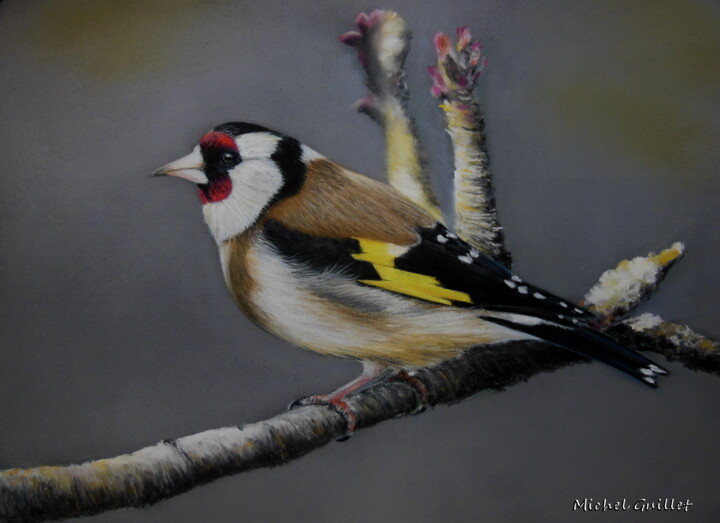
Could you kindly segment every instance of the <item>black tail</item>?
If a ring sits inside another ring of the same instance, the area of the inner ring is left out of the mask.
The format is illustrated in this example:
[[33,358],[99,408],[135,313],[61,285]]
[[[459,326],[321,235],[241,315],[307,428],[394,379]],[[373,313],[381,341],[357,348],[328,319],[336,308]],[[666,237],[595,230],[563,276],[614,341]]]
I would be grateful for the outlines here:
[[668,374],[668,371],[636,351],[625,347],[599,331],[583,326],[570,327],[539,320],[530,324],[515,322],[509,319],[489,316],[481,316],[486,320],[514,330],[520,331],[557,345],[576,353],[602,362],[619,369],[653,387],[657,387],[656,376]]

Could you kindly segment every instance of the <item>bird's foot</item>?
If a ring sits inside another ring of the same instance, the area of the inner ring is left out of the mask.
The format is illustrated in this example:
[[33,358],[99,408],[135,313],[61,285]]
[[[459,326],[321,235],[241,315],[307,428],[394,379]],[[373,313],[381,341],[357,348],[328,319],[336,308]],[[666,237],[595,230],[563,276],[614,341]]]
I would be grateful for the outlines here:
[[357,416],[347,403],[344,401],[344,397],[334,397],[331,395],[310,395],[292,401],[288,406],[288,410],[290,410],[304,406],[316,405],[327,406],[342,416],[346,423],[346,430],[344,435],[335,439],[338,441],[347,441],[357,428]]
[[412,414],[417,414],[426,410],[429,406],[429,393],[425,384],[412,374],[404,369],[391,375],[388,379],[390,381],[399,381],[404,382],[410,385],[418,395],[418,405]]

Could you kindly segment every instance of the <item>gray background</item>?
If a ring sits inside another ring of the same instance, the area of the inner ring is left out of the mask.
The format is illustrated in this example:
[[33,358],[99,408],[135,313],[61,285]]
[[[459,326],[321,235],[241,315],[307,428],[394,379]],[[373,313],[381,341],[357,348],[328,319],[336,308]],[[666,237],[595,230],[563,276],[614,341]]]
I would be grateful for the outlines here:
[[[0,3],[0,248],[0,468],[76,462],[129,452],[167,438],[267,418],[301,395],[330,391],[359,372],[357,364],[297,350],[259,331],[237,311],[223,284],[214,244],[204,225],[194,188],[178,180],[147,178],[155,168],[188,152],[209,127],[228,120],[250,120],[285,131],[347,166],[379,177],[383,171],[383,140],[378,127],[349,107],[366,93],[354,54],[336,41],[367,2],[191,1],[7,1]],[[645,310],[686,323],[701,332],[719,337],[719,243],[720,9],[717,2],[672,0],[567,2],[447,1],[389,1],[385,5],[401,12],[416,35],[408,62],[411,109],[416,116],[436,186],[448,206],[450,148],[425,70],[433,61],[432,34],[467,24],[484,43],[490,63],[482,84],[500,213],[520,275],[575,301],[616,261],[685,241],[689,253]],[[283,467],[224,479],[144,510],[124,510],[95,517],[100,521],[720,521],[718,378],[669,364],[674,373],[656,392],[599,365],[586,365],[539,377],[500,394],[480,394],[455,406],[384,424]],[[571,511],[575,498],[689,498],[695,505],[688,514],[583,514]]]

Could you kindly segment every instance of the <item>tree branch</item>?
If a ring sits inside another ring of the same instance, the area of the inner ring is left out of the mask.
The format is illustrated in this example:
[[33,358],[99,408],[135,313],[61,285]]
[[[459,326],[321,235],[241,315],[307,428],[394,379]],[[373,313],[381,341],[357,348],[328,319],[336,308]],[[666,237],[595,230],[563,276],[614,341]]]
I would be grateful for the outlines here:
[[662,320],[659,316],[648,313],[626,320],[619,326],[610,327],[609,331],[623,343],[628,339],[633,343],[639,343],[648,350],[664,355],[669,361],[679,361],[686,367],[690,369],[719,374],[718,359],[720,355],[720,343],[695,332],[687,326]]
[[408,53],[411,34],[402,18],[396,12],[375,10],[368,14],[360,13],[356,20],[356,30],[343,34],[340,38],[342,42],[355,48],[366,75],[366,82],[371,94],[356,103],[356,108],[369,116],[379,124],[385,132],[388,182],[439,221],[443,219],[436,197],[428,179],[422,168],[415,126],[407,111],[407,89],[405,81],[404,63]]
[[[261,468],[283,465],[331,442],[345,433],[345,419],[335,411],[323,406],[305,406],[276,416],[268,420],[240,427],[229,427],[207,431],[175,440],[168,440],[128,455],[76,465],[7,470],[0,473],[0,516],[9,520],[35,520],[64,518],[91,514],[122,507],[139,507],[180,494],[194,487],[222,477]],[[530,342],[515,342],[507,344],[479,347],[455,358],[412,374],[427,387],[429,405],[451,404],[482,390],[502,390],[538,374],[589,361],[572,353],[546,344]],[[717,343],[694,333],[685,327],[663,322],[658,317],[642,317],[612,326],[606,332],[628,346],[641,350],[657,352],[690,368],[720,375],[720,349]],[[415,388],[402,381],[383,381],[346,400],[357,416],[359,429],[368,428],[386,420],[414,413],[422,405]]]
[[435,45],[438,56],[438,65],[427,68],[434,82],[430,93],[444,102],[440,106],[445,113],[447,129],[452,142],[454,154],[454,178],[455,232],[466,241],[488,256],[510,268],[511,256],[505,247],[503,230],[498,220],[488,151],[487,151],[484,119],[477,99],[473,93],[485,64],[480,43],[472,41],[468,27],[457,28],[457,44],[454,50],[448,37],[442,33],[435,35]]

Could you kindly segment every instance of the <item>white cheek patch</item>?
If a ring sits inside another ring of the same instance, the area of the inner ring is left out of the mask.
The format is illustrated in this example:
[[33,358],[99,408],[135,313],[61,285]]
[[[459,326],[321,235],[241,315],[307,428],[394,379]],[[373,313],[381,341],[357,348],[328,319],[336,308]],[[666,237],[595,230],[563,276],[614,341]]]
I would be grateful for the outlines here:
[[276,164],[267,155],[262,159],[244,160],[234,169],[229,172],[232,183],[232,190],[229,196],[224,200],[203,205],[203,212],[206,223],[218,244],[243,232],[257,221],[261,213],[281,188],[284,182],[281,174]]
[[281,137],[268,133],[248,133],[237,138],[236,142],[243,161],[255,159],[270,159],[272,155],[276,150]]

